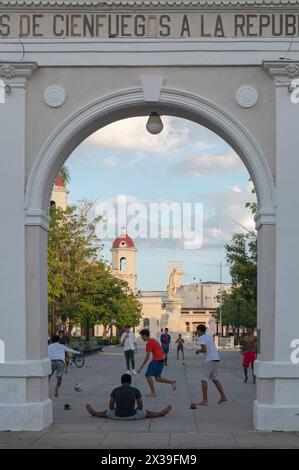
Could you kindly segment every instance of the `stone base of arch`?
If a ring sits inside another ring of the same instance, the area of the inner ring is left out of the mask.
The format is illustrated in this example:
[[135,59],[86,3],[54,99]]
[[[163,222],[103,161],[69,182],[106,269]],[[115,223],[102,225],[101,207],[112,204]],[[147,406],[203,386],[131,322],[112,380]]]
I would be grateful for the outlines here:
[[53,421],[52,402],[48,396],[48,378],[51,368],[49,359],[47,358],[42,360],[12,361],[0,364],[0,431],[39,431],[48,428]]
[[254,401],[254,426],[257,431],[264,431],[269,432],[273,431],[298,432],[299,428],[299,404],[297,407],[293,406],[281,405],[271,405],[259,403],[258,401]]
[[53,423],[52,402],[49,398],[42,402],[32,402],[21,404],[5,404],[5,408],[0,405],[0,431],[40,431],[48,428]]
[[298,391],[299,373],[298,364],[294,364],[290,362],[265,361],[257,360],[255,363],[255,373],[257,377],[257,399],[254,403],[254,425],[256,430],[265,431],[299,431],[299,398]]

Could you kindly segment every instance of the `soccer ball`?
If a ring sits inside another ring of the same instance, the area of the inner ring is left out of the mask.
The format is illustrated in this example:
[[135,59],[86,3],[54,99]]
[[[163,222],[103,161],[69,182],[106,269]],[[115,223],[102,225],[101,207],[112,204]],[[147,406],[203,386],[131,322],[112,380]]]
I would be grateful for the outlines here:
[[77,392],[82,391],[82,387],[78,384],[74,384],[74,390]]

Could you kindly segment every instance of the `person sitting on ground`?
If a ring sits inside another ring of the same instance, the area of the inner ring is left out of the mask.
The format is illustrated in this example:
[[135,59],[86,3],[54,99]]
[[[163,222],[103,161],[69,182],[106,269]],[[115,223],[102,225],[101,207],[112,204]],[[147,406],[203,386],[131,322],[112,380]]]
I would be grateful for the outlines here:
[[[109,410],[99,411],[95,411],[90,404],[85,405],[89,414],[94,417],[114,419],[117,420],[140,420],[146,418],[152,418],[163,417],[171,411],[171,406],[169,405],[162,410],[157,412],[147,411],[149,410],[143,410],[143,402],[141,392],[136,388],[131,386],[132,378],[130,374],[123,374],[121,377],[121,386],[116,388],[112,391],[109,406]],[[137,408],[135,408],[135,401],[137,404]]]

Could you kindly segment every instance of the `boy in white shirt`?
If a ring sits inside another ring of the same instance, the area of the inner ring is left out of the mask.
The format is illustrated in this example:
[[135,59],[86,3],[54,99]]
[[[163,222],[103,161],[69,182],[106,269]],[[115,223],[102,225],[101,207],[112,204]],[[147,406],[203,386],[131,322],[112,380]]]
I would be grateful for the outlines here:
[[80,352],[72,349],[58,342],[60,339],[58,335],[53,335],[51,339],[51,343],[48,347],[48,356],[51,361],[51,373],[49,377],[49,382],[51,378],[55,371],[56,371],[57,384],[56,385],[54,395],[56,397],[58,397],[58,390],[62,383],[62,378],[64,373],[65,361],[65,355],[67,351],[73,354],[80,354]]
[[208,380],[212,380],[218,391],[220,395],[220,399],[218,402],[219,404],[227,401],[227,398],[224,392],[222,385],[217,377],[217,370],[219,365],[220,359],[217,349],[214,343],[213,339],[210,335],[206,334],[206,326],[201,324],[197,326],[198,342],[201,348],[196,351],[196,354],[203,353],[205,354],[205,360],[203,368],[202,381],[201,379],[203,399],[198,405],[203,406],[208,406]]
[[121,343],[124,347],[124,353],[126,361],[127,369],[127,373],[130,374],[130,364],[131,362],[132,372],[135,376],[136,374],[134,353],[137,353],[137,346],[134,334],[130,331],[130,326],[126,326],[123,334],[121,338]]

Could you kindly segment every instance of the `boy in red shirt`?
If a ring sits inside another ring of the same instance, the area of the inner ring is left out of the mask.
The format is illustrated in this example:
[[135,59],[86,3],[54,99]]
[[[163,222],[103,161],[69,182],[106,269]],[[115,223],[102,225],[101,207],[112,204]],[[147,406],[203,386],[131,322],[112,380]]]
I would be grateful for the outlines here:
[[141,338],[146,342],[146,355],[144,360],[138,371],[139,374],[142,369],[148,361],[150,357],[150,353],[152,353],[152,359],[148,366],[147,370],[145,375],[150,388],[151,394],[146,396],[157,397],[153,381],[153,377],[155,377],[156,381],[162,383],[166,383],[172,385],[173,391],[177,390],[176,389],[176,380],[169,380],[161,378],[162,371],[164,366],[164,354],[162,349],[160,345],[156,339],[150,338],[150,333],[148,329],[144,329],[140,331]]

